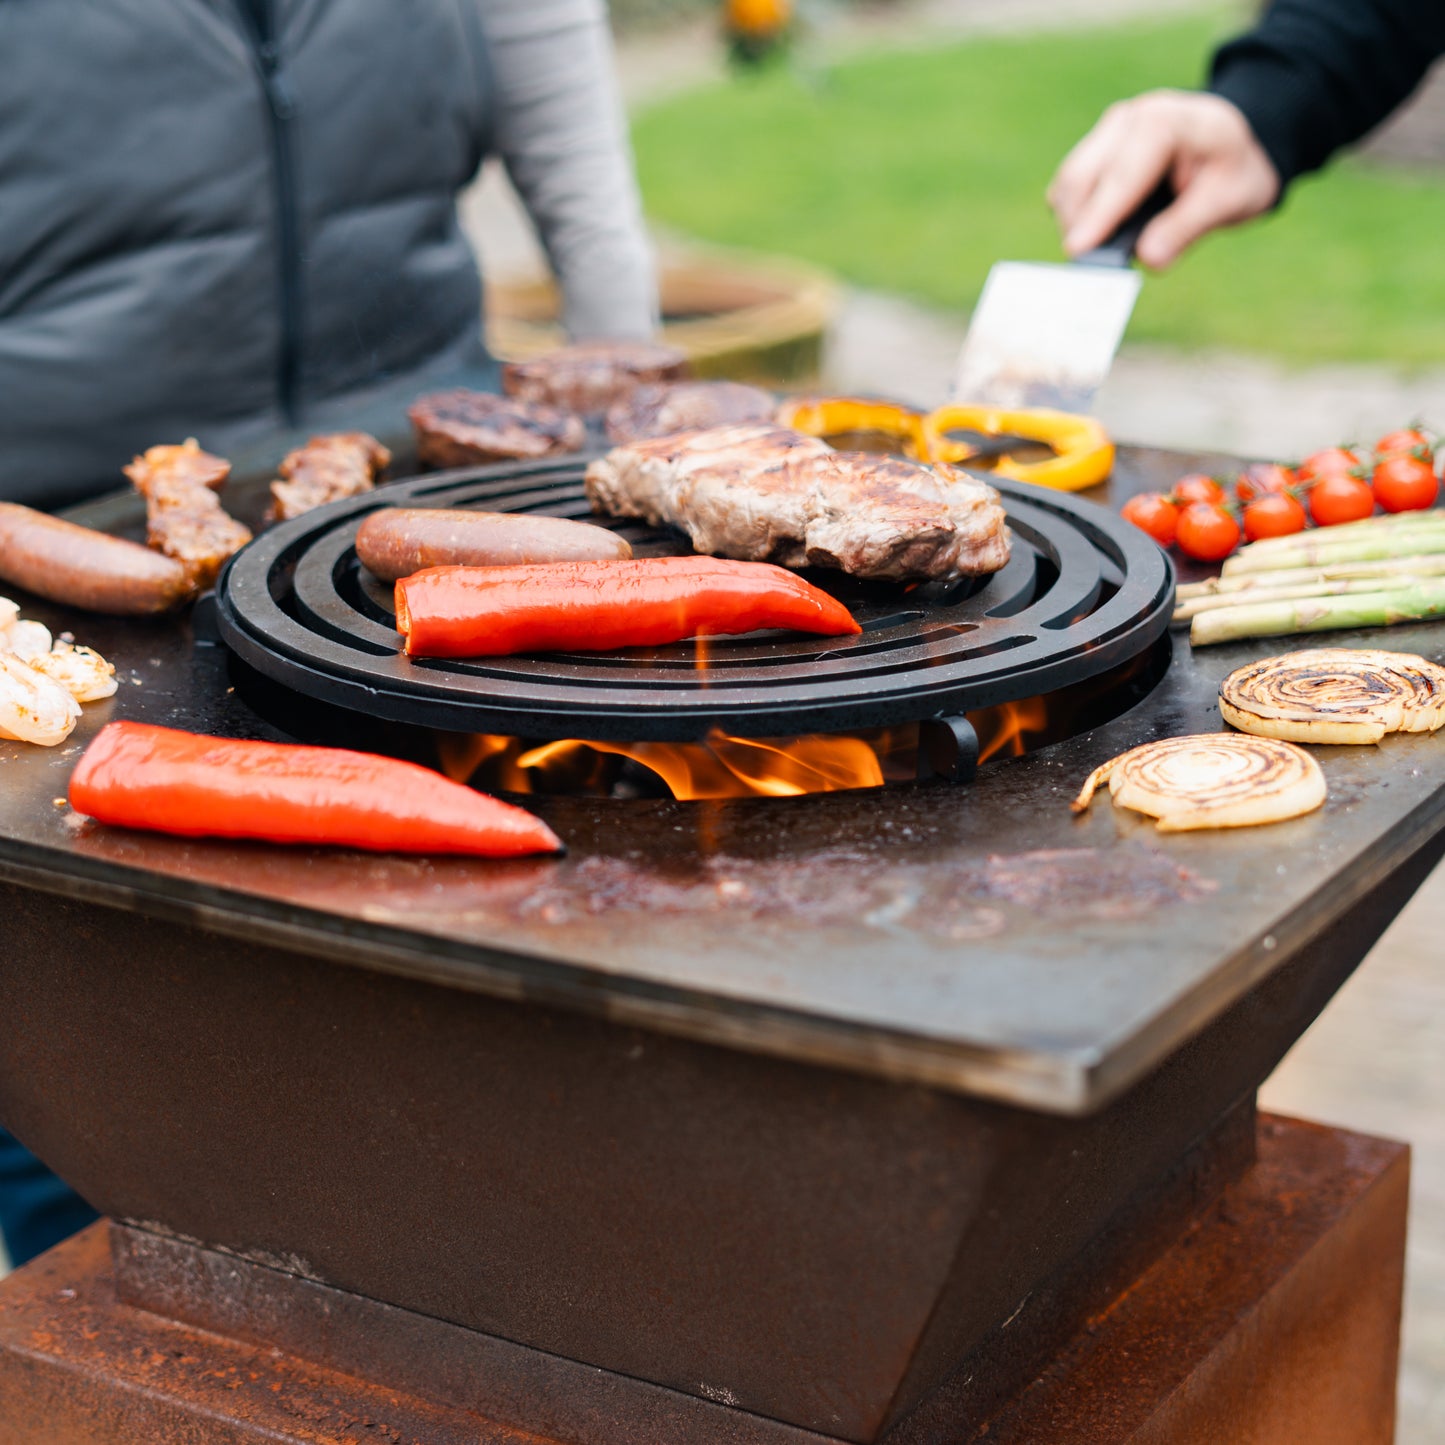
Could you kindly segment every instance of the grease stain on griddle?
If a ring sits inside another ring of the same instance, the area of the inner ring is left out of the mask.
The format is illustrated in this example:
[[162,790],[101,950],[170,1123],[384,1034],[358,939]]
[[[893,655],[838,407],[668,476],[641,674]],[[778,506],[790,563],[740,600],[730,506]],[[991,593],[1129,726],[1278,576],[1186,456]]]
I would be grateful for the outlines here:
[[591,855],[543,880],[538,887],[509,906],[517,921],[565,927],[616,914],[688,916],[730,915],[760,923],[780,916],[818,929],[859,927],[957,941],[994,937],[1008,930],[1010,909],[1051,916],[1112,920],[1136,918],[1163,907],[1200,900],[1214,891],[1217,885],[1151,848],[1127,845],[1106,850],[1086,847],[993,855],[967,866],[912,861],[880,866],[876,855],[848,848],[825,850],[805,859],[762,859],[715,854],[675,870],[660,869],[624,856]]

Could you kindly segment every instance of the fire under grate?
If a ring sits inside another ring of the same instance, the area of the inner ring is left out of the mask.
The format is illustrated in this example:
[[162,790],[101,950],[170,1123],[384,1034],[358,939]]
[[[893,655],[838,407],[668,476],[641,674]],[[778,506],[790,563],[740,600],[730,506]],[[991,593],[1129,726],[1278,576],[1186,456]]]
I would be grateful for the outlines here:
[[244,662],[271,680],[312,698],[396,722],[451,731],[605,741],[696,741],[715,729],[750,737],[840,732],[938,720],[931,748],[957,752],[938,772],[966,773],[972,733],[962,714],[1058,690],[1124,668],[1157,643],[1168,627],[1174,579],[1167,557],[1142,533],[1096,505],[1035,486],[998,481],[1014,539],[1012,559],[999,574],[943,587],[868,583],[820,568],[805,575],[851,607],[863,634],[843,640],[770,633],[699,639],[652,649],[462,660],[410,660],[400,653],[390,587],[371,577],[355,558],[354,534],[366,514],[385,506],[472,508],[564,517],[609,525],[642,557],[689,553],[681,534],[591,514],[583,492],[584,459],[440,473],[403,481],[276,526],[235,557],[217,584],[217,624],[222,638]]

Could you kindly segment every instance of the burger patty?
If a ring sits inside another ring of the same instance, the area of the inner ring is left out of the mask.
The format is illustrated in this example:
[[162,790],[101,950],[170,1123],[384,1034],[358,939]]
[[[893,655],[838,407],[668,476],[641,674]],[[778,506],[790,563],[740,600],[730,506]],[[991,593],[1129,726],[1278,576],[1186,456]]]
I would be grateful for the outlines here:
[[585,425],[577,415],[557,408],[487,393],[459,389],[423,396],[407,410],[416,434],[418,458],[423,465],[436,468],[460,467],[507,460],[533,459],[579,451],[586,443]]
[[503,366],[503,391],[511,397],[586,414],[602,413],[615,403],[630,397],[642,384],[680,380],[689,374],[687,356],[675,347],[652,341],[581,342],[529,360]]
[[1010,543],[997,491],[958,469],[944,465],[924,466],[875,454],[835,452],[820,440],[777,426],[736,426],[689,433],[619,446],[587,468],[586,491],[594,510],[681,527],[699,552],[784,565],[835,567],[858,577],[902,582],[947,579],[995,572],[1008,561]]
[[729,425],[771,423],[778,407],[773,395],[759,388],[731,381],[701,381],[643,384],[628,398],[613,404],[606,413],[606,432],[609,440],[618,444]]

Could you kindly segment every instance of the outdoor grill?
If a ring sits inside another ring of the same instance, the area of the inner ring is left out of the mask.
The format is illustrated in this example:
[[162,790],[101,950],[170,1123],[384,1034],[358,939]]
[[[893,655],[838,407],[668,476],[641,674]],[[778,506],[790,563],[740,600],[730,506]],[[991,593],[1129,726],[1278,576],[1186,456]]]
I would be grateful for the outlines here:
[[[1155,735],[1216,730],[1218,681],[1254,649],[1197,652],[1161,640],[1171,591],[1168,565],[1155,549],[1096,507],[1004,488],[1019,547],[997,579],[952,594],[859,589],[857,642],[717,641],[657,650],[639,666],[620,657],[416,664],[397,657],[386,594],[356,566],[350,540],[363,512],[383,500],[583,514],[577,464],[424,478],[270,531],[226,572],[213,620],[140,624],[27,607],[56,630],[68,627],[119,665],[121,692],[53,753],[0,743],[0,1117],[118,1224],[63,1247],[0,1290],[0,1390],[18,1439],[960,1445],[1284,1437],[1232,1435],[1246,1382],[1293,1369],[1311,1441],[1381,1445],[1389,1436],[1406,1165],[1398,1148],[1255,1119],[1254,1093],[1445,849],[1438,738],[1398,737],[1324,757],[1331,798],[1323,812],[1269,828],[1172,837],[1101,803],[1081,819],[1066,804],[1093,766]],[[535,795],[525,800],[558,829],[568,855],[504,862],[404,859],[107,831],[55,804],[79,750],[109,715],[234,736],[389,738],[394,752],[433,746],[434,731],[691,741],[721,725],[746,737],[940,722],[1012,700],[1089,686],[1120,694],[1102,723],[1082,713],[1053,745],[981,766],[969,788],[935,778],[879,789],[707,802]],[[1201,465],[1201,459],[1125,450],[1112,501]],[[1439,658],[1429,627],[1402,627],[1391,640]],[[1155,1310],[1138,1338],[1120,1333],[1131,1310]],[[629,531],[640,551],[672,548],[656,533]],[[1242,1397],[1200,1382],[1222,1368]]]

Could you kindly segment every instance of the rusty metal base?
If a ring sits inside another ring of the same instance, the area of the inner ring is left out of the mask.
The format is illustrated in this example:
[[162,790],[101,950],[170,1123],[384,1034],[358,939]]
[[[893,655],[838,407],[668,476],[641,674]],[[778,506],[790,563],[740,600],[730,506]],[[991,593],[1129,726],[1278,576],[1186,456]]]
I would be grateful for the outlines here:
[[[951,1444],[1178,1445],[1202,1440],[1261,1445],[1292,1439],[1318,1445],[1390,1445],[1393,1429],[1408,1171],[1406,1147],[1297,1121],[1262,1118],[1257,1164],[1193,1217],[1146,1269],[1061,1350],[1039,1379],[987,1420],[958,1421],[944,1431]],[[539,1433],[550,1370],[582,1368],[528,1351],[496,1361],[506,1378],[453,1377],[442,1389],[451,1405],[316,1364],[280,1350],[189,1327],[120,1302],[106,1228],[99,1224],[0,1284],[0,1445],[357,1445],[575,1445],[580,1436]],[[823,1437],[587,1368],[595,1408],[584,1434],[627,1445],[676,1440],[739,1442],[759,1437],[822,1444]],[[342,1336],[359,1309],[384,1311],[392,1329],[422,1331],[408,1346],[420,1359],[432,1321],[296,1280],[303,1326],[325,1358],[365,1360]],[[235,1301],[244,1319],[245,1289],[259,1267],[236,1262]],[[488,1417],[508,1413],[525,1403],[529,1426],[518,1429]],[[436,1395],[445,1353],[427,1385]],[[122,1273],[143,1264],[122,1256]]]

